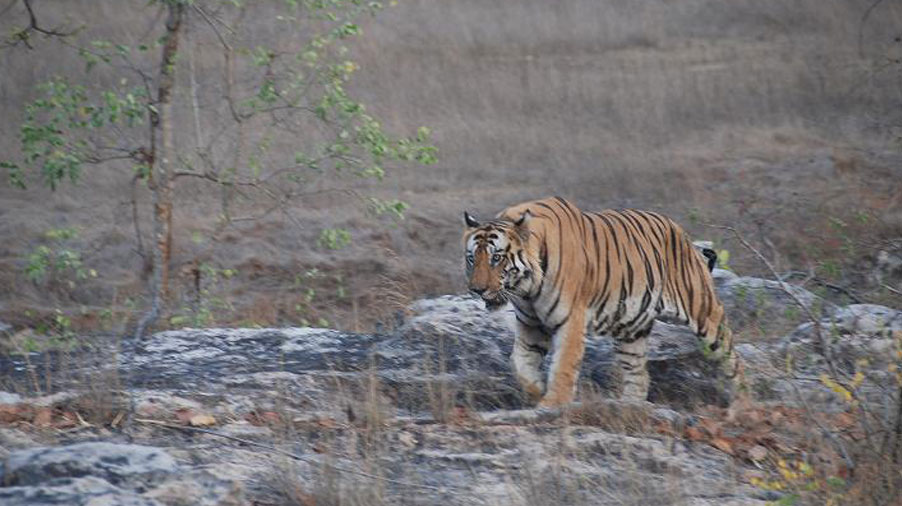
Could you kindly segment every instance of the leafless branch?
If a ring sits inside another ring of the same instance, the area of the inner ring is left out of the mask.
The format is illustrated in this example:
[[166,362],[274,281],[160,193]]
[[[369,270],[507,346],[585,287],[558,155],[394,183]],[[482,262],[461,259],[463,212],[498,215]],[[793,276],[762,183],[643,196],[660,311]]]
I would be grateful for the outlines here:
[[22,0],[24,5],[25,6],[29,16],[29,27],[34,30],[40,33],[53,36],[67,36],[72,34],[60,32],[54,29],[49,30],[41,28],[38,24],[36,16],[31,5],[31,0]]
[[757,257],[767,268],[773,277],[778,283],[782,291],[788,295],[802,310],[812,324],[820,347],[832,376],[838,380],[841,378],[835,366],[832,356],[832,351],[824,335],[820,320],[811,310],[806,304],[802,302],[799,298],[781,278],[770,262],[754,247],[733,227],[713,224],[706,224],[710,227],[731,232],[734,236],[743,246]]
[[[225,77],[226,83],[225,98],[229,106],[230,113],[236,122],[241,123],[243,118],[234,102],[233,96],[234,74],[233,48],[222,34],[211,16],[206,13],[200,6],[195,3],[192,6],[195,11],[199,13],[214,33],[222,46],[225,63]],[[231,31],[229,27],[223,23],[224,26]]]
[[823,286],[828,289],[841,293],[846,296],[852,301],[857,304],[862,303],[861,299],[849,289],[842,286],[830,283],[812,274],[799,271],[791,271],[784,274],[780,277],[781,281],[795,277],[804,277],[803,285],[809,282],[812,282]]

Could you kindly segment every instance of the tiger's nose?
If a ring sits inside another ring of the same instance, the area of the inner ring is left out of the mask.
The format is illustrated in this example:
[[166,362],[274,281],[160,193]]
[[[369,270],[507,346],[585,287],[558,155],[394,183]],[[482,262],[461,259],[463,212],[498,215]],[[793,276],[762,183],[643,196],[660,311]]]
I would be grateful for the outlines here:
[[471,286],[470,291],[477,295],[482,295],[486,290],[486,288],[482,287],[472,287]]

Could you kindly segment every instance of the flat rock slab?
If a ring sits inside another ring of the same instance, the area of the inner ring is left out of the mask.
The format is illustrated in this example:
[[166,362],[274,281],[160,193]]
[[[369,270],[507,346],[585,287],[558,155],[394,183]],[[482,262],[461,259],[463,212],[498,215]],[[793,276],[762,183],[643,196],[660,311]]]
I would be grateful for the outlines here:
[[[358,334],[311,328],[261,329],[187,329],[163,332],[151,336],[131,357],[127,356],[122,375],[127,374],[132,385],[146,391],[161,390],[182,396],[211,395],[259,397],[259,392],[278,392],[280,401],[297,409],[320,410],[335,406],[338,398],[354,404],[375,379],[382,394],[399,409],[410,412],[421,408],[435,389],[452,389],[457,400],[477,409],[520,408],[528,406],[512,376],[509,360],[513,339],[510,311],[486,312],[478,300],[449,296],[416,303],[414,316],[392,334]],[[686,327],[657,322],[650,338],[649,367],[652,379],[650,400],[678,406],[726,402],[727,398],[716,369],[701,357],[697,339]],[[600,337],[588,340],[582,376],[607,395],[614,395],[618,382],[612,340]]]
[[243,503],[243,490],[232,481],[221,479],[203,470],[183,467],[163,449],[144,445],[103,442],[82,442],[63,446],[30,448],[11,452],[0,467],[0,504],[37,506],[50,505],[100,505],[153,506],[167,504],[178,504],[187,499],[192,505],[209,506],[237,505]]
[[79,478],[56,478],[37,485],[27,486],[0,487],[0,504],[7,506],[75,506],[103,505],[116,506],[163,506],[160,502],[143,497],[139,494],[121,489],[100,478],[88,476]]
[[32,485],[56,478],[76,478],[86,476],[98,477],[113,485],[127,482],[134,485],[140,483],[145,485],[159,481],[166,476],[177,472],[178,468],[176,461],[166,453],[159,449],[145,446],[104,442],[87,442],[61,447],[37,448],[22,450],[12,453],[6,458],[3,466],[2,483],[6,486],[23,486]]
[[[312,328],[262,329],[187,329],[157,333],[138,346],[126,341],[119,363],[83,362],[81,372],[114,371],[134,395],[137,416],[169,423],[189,423],[195,414],[214,421],[217,432],[267,444],[303,458],[302,463],[207,434],[178,432],[139,422],[132,436],[144,446],[94,442],[47,448],[14,449],[19,445],[6,445],[0,477],[0,504],[115,504],[156,505],[183,504],[184,497],[201,506],[248,504],[247,496],[262,504],[281,504],[312,497],[320,503],[340,497],[352,503],[445,504],[641,504],[752,505],[777,500],[781,496],[744,485],[742,462],[703,443],[663,436],[648,428],[657,424],[691,426],[697,417],[686,408],[726,402],[725,381],[715,366],[704,359],[695,336],[684,326],[657,322],[649,340],[649,369],[652,380],[649,403],[615,401],[618,380],[612,340],[602,337],[589,338],[581,371],[583,403],[567,407],[568,413],[530,409],[512,375],[509,360],[513,339],[511,311],[486,312],[481,301],[454,295],[415,302],[412,316],[391,333],[359,334]],[[823,386],[800,384],[790,377],[769,379],[775,357],[788,350],[808,361],[796,365],[815,379],[825,368],[815,349],[811,323],[776,341],[737,345],[749,368],[748,378],[758,399],[769,395],[785,403],[802,387],[810,404],[826,411],[836,404],[835,395]],[[885,342],[902,329],[900,312],[880,306],[854,305],[828,313],[820,325],[839,331],[843,356],[885,355]],[[70,391],[34,399],[0,394],[2,404],[55,407],[76,401]],[[780,290],[774,284],[718,273],[719,290]],[[788,301],[776,295],[767,310],[778,311]],[[375,474],[397,482],[381,482],[346,470]],[[818,303],[814,295],[799,291],[796,295],[807,303]],[[23,364],[8,360],[3,365],[20,371]],[[724,297],[729,305],[749,299]],[[861,391],[872,388],[870,374]],[[0,442],[16,435],[0,432]]]

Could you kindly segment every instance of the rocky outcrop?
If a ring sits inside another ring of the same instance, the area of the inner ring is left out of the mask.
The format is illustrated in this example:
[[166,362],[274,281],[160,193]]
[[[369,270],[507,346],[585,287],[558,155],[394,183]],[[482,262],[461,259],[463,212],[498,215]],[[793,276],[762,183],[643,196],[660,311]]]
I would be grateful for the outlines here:
[[731,327],[742,328],[752,324],[764,327],[767,331],[776,322],[787,323],[798,322],[804,315],[803,311],[786,291],[784,287],[815,314],[819,316],[829,316],[839,309],[836,305],[805,289],[791,284],[782,285],[777,281],[737,275],[729,270],[715,269],[713,275],[718,295],[726,307]]
[[[16,451],[7,456],[2,467],[2,486],[0,490],[0,503],[9,506],[55,504],[64,505],[101,504],[146,506],[176,503],[189,498],[191,504],[225,505],[245,503],[239,487],[201,471],[183,468],[163,450],[149,446],[103,442],[87,442],[55,447],[41,447]],[[182,495],[187,490],[190,495]]]
[[[485,312],[480,301],[456,295],[416,302],[409,318],[394,331],[380,334],[355,334],[326,329],[187,329],[157,333],[139,345],[125,342],[119,364],[87,364],[81,372],[106,367],[126,387],[123,400],[134,406],[134,418],[126,432],[135,444],[124,444],[117,432],[85,425],[49,447],[4,450],[5,463],[0,474],[0,504],[180,504],[187,496],[197,505],[319,503],[336,499],[369,504],[405,503],[617,504],[627,500],[651,504],[762,504],[780,496],[746,485],[744,461],[708,444],[673,436],[680,431],[652,429],[696,424],[695,407],[725,403],[724,381],[699,350],[696,338],[685,327],[658,322],[650,339],[651,402],[637,407],[614,400],[617,383],[612,341],[600,336],[588,341],[580,385],[582,406],[606,406],[602,411],[566,415],[529,409],[510,373],[508,358],[513,340],[510,311]],[[806,402],[829,408],[835,396],[825,387],[776,374],[787,351],[817,358],[810,323],[779,339],[738,344],[756,398],[787,404],[803,390]],[[860,353],[880,353],[876,343],[902,328],[902,314],[886,307],[859,305],[835,309],[824,303],[822,327],[832,328],[848,342],[868,343]],[[762,290],[770,295],[769,312],[784,314],[793,302],[769,282],[737,277],[718,271],[718,289],[732,316],[744,310],[744,299],[735,292]],[[0,392],[0,413],[21,413],[25,404],[59,410],[77,400],[71,393],[34,400]],[[189,427],[212,426],[219,435],[179,432],[152,422]],[[811,359],[805,370],[808,378],[826,370],[823,360]],[[798,299],[818,305],[818,297],[799,289]],[[6,363],[12,371],[22,364]]]

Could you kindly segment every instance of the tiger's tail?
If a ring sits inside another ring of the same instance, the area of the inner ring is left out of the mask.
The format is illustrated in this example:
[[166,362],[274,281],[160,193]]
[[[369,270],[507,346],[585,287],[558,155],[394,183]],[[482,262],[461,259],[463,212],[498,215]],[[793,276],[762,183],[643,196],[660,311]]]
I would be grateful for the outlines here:
[[[717,296],[711,272],[716,263],[717,253],[709,248],[703,248],[700,255],[683,255],[690,261],[682,266],[695,285],[695,290],[685,290],[685,297],[676,304],[682,309],[690,325],[699,337],[706,357],[719,363],[725,375],[738,387],[744,384],[742,363],[734,349],[733,334],[728,324],[724,306]],[[689,252],[692,246],[687,236],[676,238],[685,252]]]
[[728,324],[723,305],[719,300],[715,299],[715,303],[707,316],[705,325],[699,327],[699,336],[703,342],[704,348],[710,359],[719,362],[723,371],[728,378],[736,381],[741,380],[742,370],[742,364],[734,349],[733,333]]

